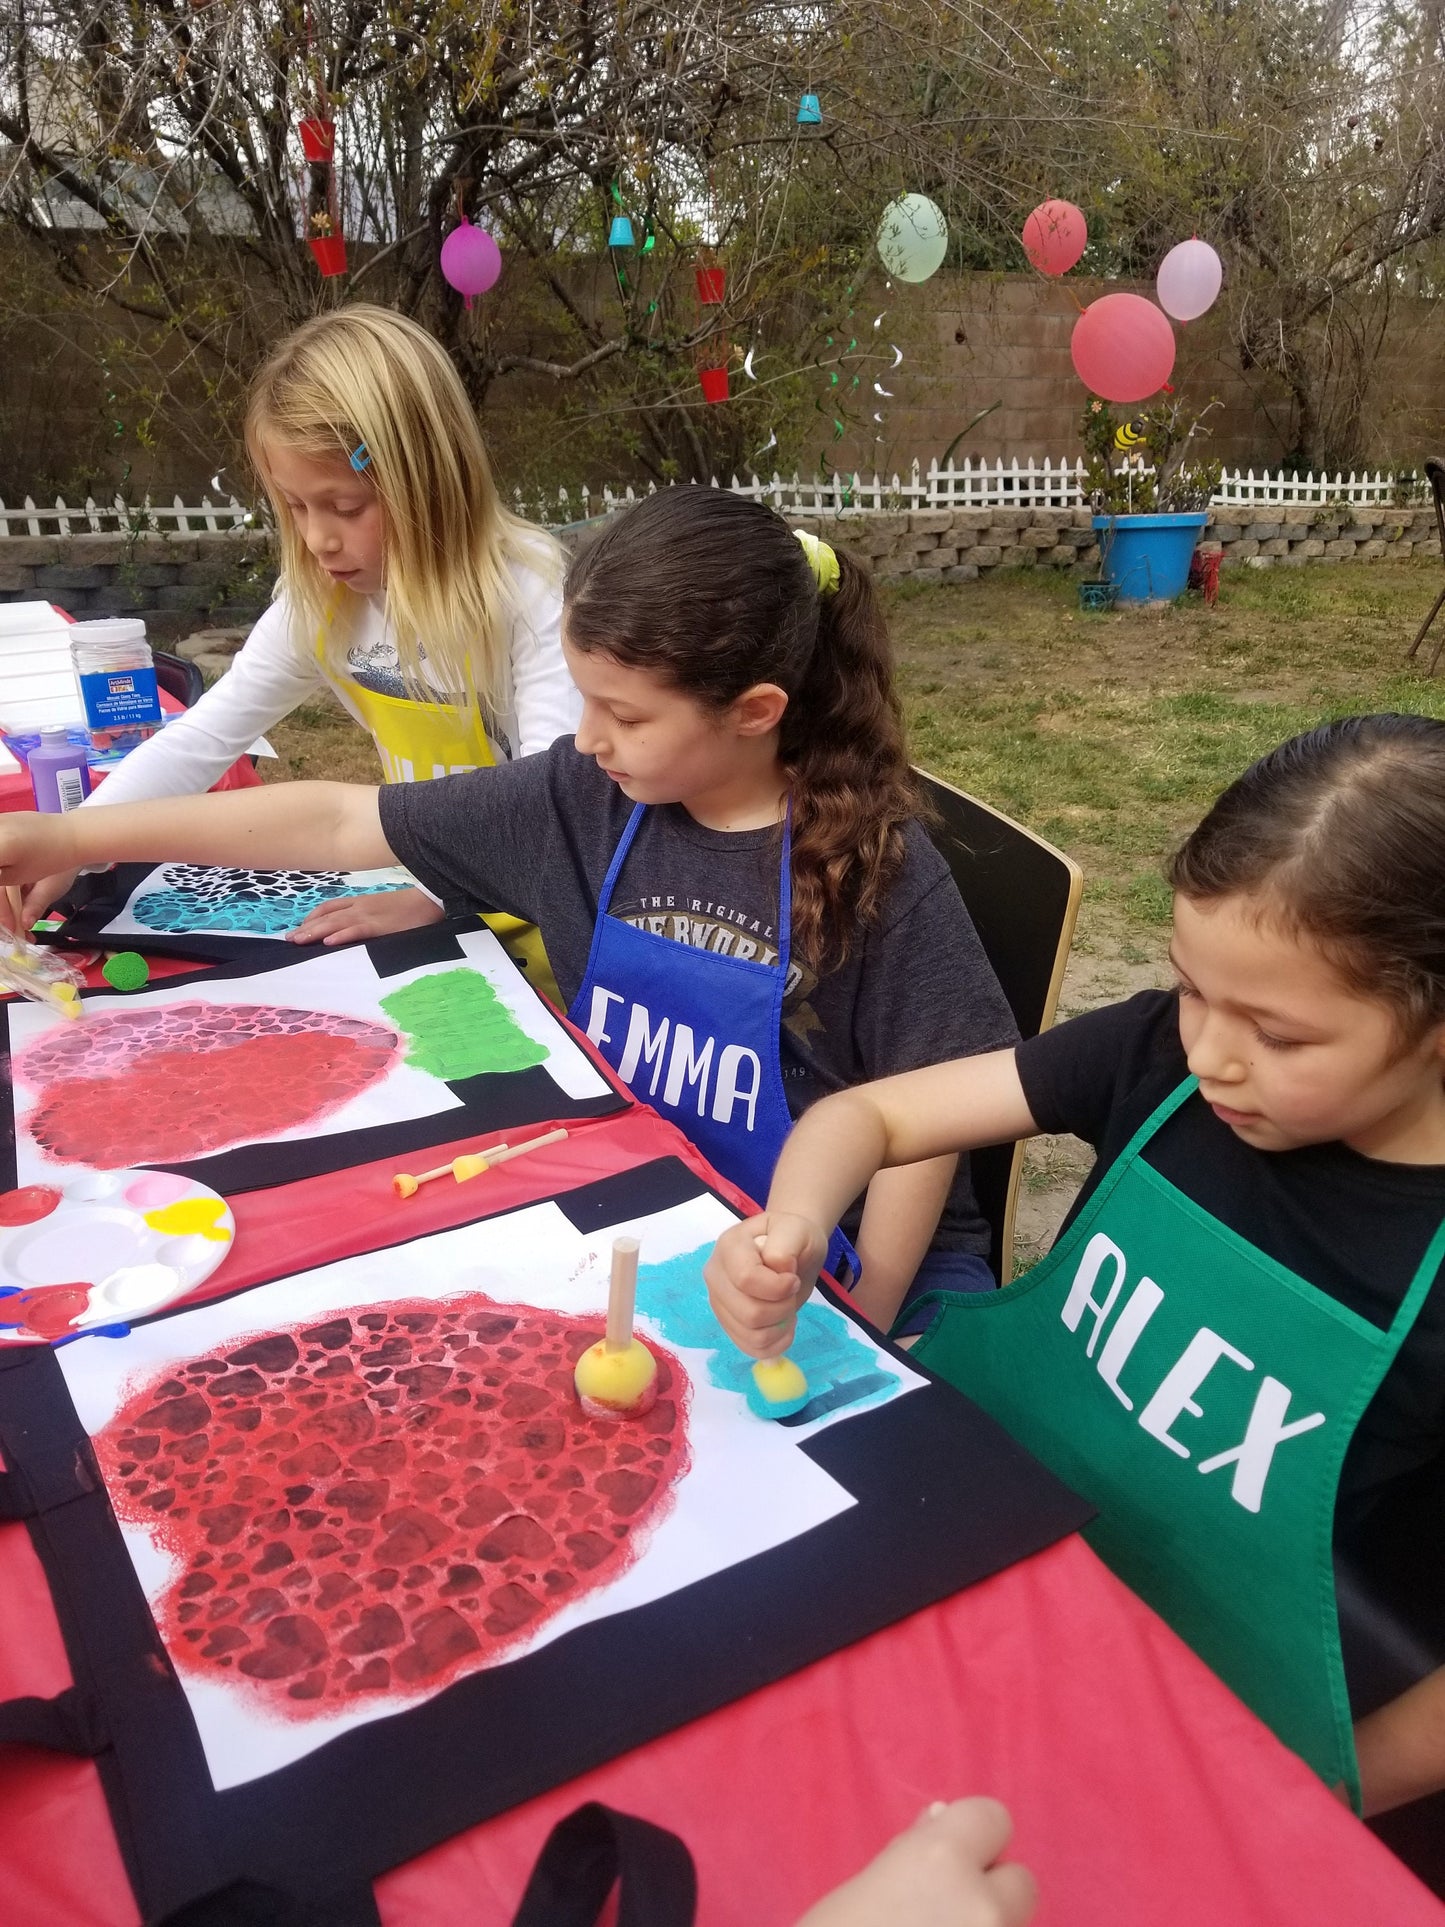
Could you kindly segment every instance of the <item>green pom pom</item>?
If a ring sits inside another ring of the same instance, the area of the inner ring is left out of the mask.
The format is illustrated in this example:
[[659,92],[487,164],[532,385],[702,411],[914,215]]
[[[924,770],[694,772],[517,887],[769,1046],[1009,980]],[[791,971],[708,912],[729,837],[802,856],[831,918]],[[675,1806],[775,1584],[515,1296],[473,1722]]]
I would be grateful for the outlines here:
[[122,952],[109,957],[102,969],[102,975],[113,988],[122,992],[138,990],[149,981],[149,967],[144,957],[134,952]]

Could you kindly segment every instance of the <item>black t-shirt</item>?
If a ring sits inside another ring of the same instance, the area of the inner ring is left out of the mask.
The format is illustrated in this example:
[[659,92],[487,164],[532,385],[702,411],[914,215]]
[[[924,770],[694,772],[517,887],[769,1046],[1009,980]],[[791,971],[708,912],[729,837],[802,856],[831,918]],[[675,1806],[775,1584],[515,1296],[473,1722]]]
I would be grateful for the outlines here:
[[[1445,1167],[1395,1164],[1369,1159],[1337,1142],[1274,1153],[1257,1151],[1238,1138],[1196,1093],[1149,1139],[1144,1160],[1211,1215],[1284,1266],[1379,1328],[1388,1327],[1445,1215]],[[1095,1147],[1098,1160],[1069,1214],[1071,1220],[1142,1123],[1187,1074],[1174,993],[1147,990],[1122,1003],[1082,1016],[1018,1046],[1017,1065],[1032,1115],[1043,1131],[1076,1135]],[[1394,1486],[1408,1483],[1431,1465],[1445,1466],[1445,1291],[1439,1277],[1356,1430],[1342,1469],[1336,1515],[1337,1543],[1353,1534]]]
[[[906,827],[904,861],[882,907],[843,965],[820,978],[792,953],[779,1054],[789,1109],[795,1119],[820,1096],[864,1081],[1010,1045],[1018,1031],[948,870],[918,823]],[[546,752],[509,764],[427,782],[392,785],[380,791],[381,827],[394,854],[453,912],[501,910],[538,924],[563,998],[571,1004],[584,978],[603,881],[634,806],[594,762],[562,737]],[[701,826],[679,805],[648,808],[614,889],[610,913],[670,940],[771,965],[777,962],[781,836],[779,828],[727,833]],[[964,1159],[933,1242],[936,1248],[986,1253],[990,1237],[975,1203]]]

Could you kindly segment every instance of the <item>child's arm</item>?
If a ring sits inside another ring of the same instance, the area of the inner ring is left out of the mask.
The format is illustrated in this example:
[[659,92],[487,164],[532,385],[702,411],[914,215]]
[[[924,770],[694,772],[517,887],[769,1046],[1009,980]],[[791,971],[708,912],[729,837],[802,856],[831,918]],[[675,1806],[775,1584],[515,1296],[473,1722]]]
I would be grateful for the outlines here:
[[775,1356],[790,1346],[797,1309],[812,1290],[832,1225],[878,1171],[1035,1134],[1039,1128],[1028,1108],[1012,1049],[955,1061],[832,1095],[812,1107],[790,1133],[776,1168],[765,1213],[723,1234],[705,1270],[714,1312],[733,1341],[754,1357]]
[[[82,805],[88,811],[150,800],[205,793],[255,740],[315,692],[320,673],[315,658],[297,646],[289,604],[275,603],[257,622],[226,674],[191,707],[127,756]],[[75,873],[71,868],[42,876],[25,892],[25,915],[33,921],[74,885]]]
[[336,783],[290,783],[277,786],[50,815],[12,813],[0,817],[0,882],[19,885],[56,872],[94,863],[134,860],[176,860],[246,867],[355,869],[382,866],[395,860],[381,830],[376,789]]
[[869,1184],[856,1242],[863,1269],[862,1278],[851,1294],[853,1304],[879,1328],[887,1332],[918,1269],[928,1252],[957,1169],[957,1153],[892,1170],[880,1171]]
[[1445,1668],[1439,1668],[1397,1698],[1356,1723],[1355,1736],[1364,1812],[1368,1818],[1445,1788]]

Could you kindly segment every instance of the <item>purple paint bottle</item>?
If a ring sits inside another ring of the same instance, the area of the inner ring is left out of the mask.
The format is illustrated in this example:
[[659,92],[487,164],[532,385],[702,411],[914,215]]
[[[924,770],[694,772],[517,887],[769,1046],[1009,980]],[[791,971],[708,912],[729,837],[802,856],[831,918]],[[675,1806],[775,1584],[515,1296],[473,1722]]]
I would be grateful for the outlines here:
[[49,813],[62,813],[77,808],[91,792],[88,762],[90,752],[88,746],[71,742],[65,728],[45,728],[40,731],[40,744],[29,754],[28,767],[37,810]]

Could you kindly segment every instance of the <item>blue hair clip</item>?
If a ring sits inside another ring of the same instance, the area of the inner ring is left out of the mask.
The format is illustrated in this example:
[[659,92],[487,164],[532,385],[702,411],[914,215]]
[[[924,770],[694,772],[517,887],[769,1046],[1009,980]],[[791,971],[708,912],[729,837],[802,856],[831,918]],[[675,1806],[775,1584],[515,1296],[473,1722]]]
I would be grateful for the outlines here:
[[350,455],[350,464],[353,470],[359,473],[365,470],[370,465],[371,457],[364,440],[357,445]]

